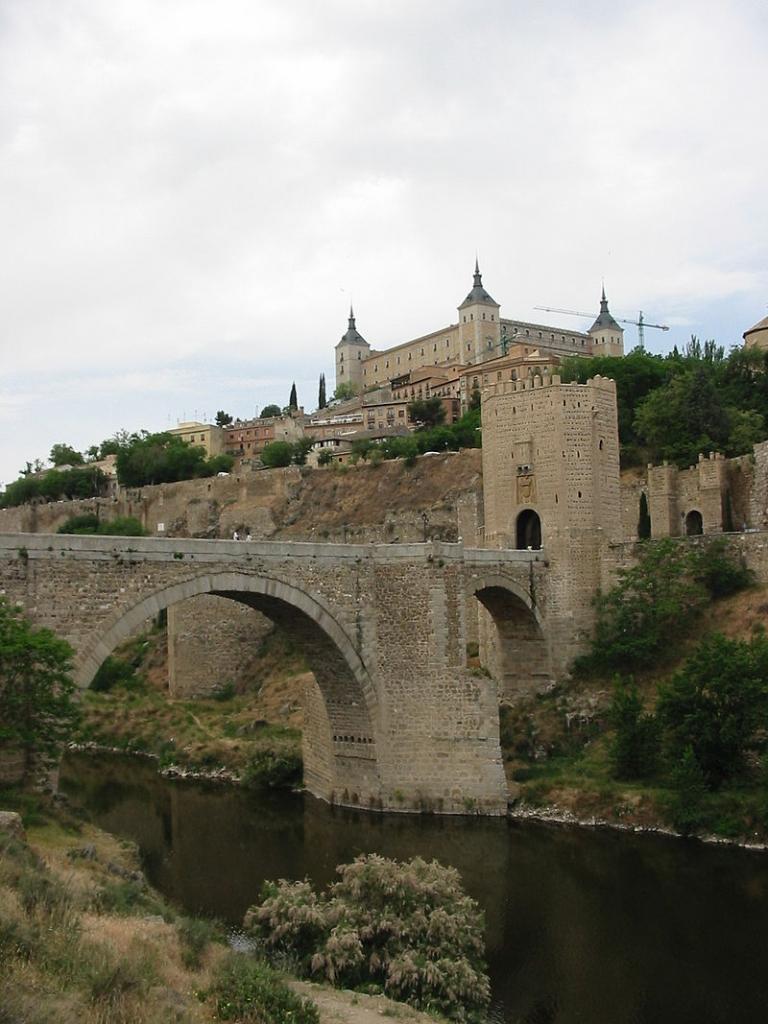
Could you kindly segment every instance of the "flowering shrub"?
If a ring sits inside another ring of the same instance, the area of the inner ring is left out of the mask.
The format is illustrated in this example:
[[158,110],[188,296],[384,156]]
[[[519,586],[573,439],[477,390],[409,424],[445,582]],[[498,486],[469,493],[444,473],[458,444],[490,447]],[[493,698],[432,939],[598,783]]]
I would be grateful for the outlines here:
[[483,916],[476,903],[463,892],[458,872],[435,861],[428,863],[418,857],[402,864],[374,854],[360,856],[352,863],[337,868],[340,879],[318,895],[307,881],[269,883],[264,887],[262,904],[249,909],[244,926],[268,952],[297,957],[304,972],[339,986],[377,988],[393,998],[463,1021],[478,1019],[489,1000],[490,991],[484,963]]

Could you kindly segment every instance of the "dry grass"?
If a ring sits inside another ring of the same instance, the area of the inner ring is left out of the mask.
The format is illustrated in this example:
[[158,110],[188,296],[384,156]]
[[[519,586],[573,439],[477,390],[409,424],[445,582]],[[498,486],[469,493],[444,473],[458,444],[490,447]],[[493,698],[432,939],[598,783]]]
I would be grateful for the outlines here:
[[[225,944],[207,939],[212,925],[182,917],[144,885],[137,888],[155,909],[150,914],[140,905],[129,907],[123,914],[99,910],[98,891],[114,883],[114,867],[135,873],[139,866],[135,847],[88,825],[75,823],[55,808],[37,801],[35,817],[37,824],[27,826],[28,842],[19,842],[0,832],[0,1024],[213,1024],[217,1019],[212,991],[219,966],[229,955]],[[357,1020],[349,1014],[349,999],[331,992],[324,995],[320,1024]],[[381,1000],[380,1014],[401,1016],[400,1005]],[[6,802],[21,806],[18,794],[6,794]],[[190,956],[190,937],[197,940],[194,958]],[[88,857],[70,855],[85,848],[90,850]]]
[[167,646],[164,632],[151,634],[135,682],[106,692],[87,692],[83,699],[83,721],[78,738],[124,749],[154,753],[165,764],[172,763],[199,769],[225,768],[241,773],[255,754],[264,750],[299,754],[302,719],[302,691],[313,679],[299,653],[293,649],[283,635],[276,631],[268,635],[259,652],[244,669],[236,694],[228,700],[205,699],[173,700],[167,696]]
[[418,459],[414,467],[407,467],[402,460],[385,461],[376,466],[362,464],[350,468],[346,475],[329,468],[310,471],[280,507],[274,509],[274,521],[286,524],[277,531],[274,538],[297,536],[322,536],[324,531],[332,532],[346,526],[350,528],[350,535],[354,537],[354,528],[381,524],[385,512],[392,513],[416,511],[435,505],[449,505],[458,494],[482,488],[482,454],[480,449],[469,449],[456,454],[447,453]]

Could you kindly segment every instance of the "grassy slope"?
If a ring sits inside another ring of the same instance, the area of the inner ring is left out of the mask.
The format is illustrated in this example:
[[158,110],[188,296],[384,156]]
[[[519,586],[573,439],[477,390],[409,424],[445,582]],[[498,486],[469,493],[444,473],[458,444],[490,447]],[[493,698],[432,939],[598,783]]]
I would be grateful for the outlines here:
[[[24,842],[0,831],[0,1024],[200,1024],[219,1021],[212,986],[217,968],[229,956],[221,929],[214,923],[185,917],[148,887],[141,874],[134,845],[102,832],[37,797],[0,790],[0,808],[21,810],[28,831]],[[321,1024],[372,1024],[383,1015],[425,1024],[434,1019],[381,996],[373,998],[288,979],[291,987],[317,1001]],[[272,972],[278,988],[282,978]]]
[[[552,693],[514,709],[502,709],[502,743],[511,797],[531,806],[557,805],[581,818],[594,817],[639,826],[654,826],[668,821],[665,805],[670,793],[664,786],[613,780],[609,763],[610,730],[606,722],[611,693],[611,680],[603,678],[587,678],[559,686]],[[657,685],[680,667],[698,640],[708,633],[716,632],[747,641],[756,631],[764,628],[768,619],[768,587],[757,586],[712,604],[706,611],[695,634],[680,644],[663,664],[633,677],[649,710],[655,703]],[[707,828],[720,836],[756,841],[768,841],[768,822],[765,815],[766,796],[756,767],[751,776],[707,796]]]
[[163,765],[176,764],[187,768],[208,770],[221,767],[240,774],[256,753],[266,751],[295,756],[300,753],[301,721],[300,693],[309,676],[303,662],[277,630],[267,637],[240,692],[226,699],[170,700],[167,695],[166,634],[162,629],[128,641],[114,656],[139,666],[127,682],[105,693],[88,691],[82,699],[83,721],[76,739],[157,755]]

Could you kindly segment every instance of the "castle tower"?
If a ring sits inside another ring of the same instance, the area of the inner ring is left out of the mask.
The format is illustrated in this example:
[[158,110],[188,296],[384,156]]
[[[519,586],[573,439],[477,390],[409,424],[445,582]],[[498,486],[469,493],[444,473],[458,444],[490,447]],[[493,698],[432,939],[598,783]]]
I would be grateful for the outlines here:
[[500,345],[500,331],[499,304],[495,302],[483,286],[478,261],[476,260],[472,289],[458,308],[459,318],[460,358],[463,363],[478,363],[501,354]]
[[588,333],[592,339],[592,354],[596,356],[624,356],[623,335],[624,331],[610,313],[604,287],[603,285],[600,307],[600,313]]
[[486,545],[493,547],[518,549],[541,548],[555,582],[546,615],[559,625],[549,639],[559,646],[563,662],[574,655],[593,625],[592,597],[603,582],[601,575],[602,556],[610,544],[622,541],[620,506],[619,448],[615,381],[597,376],[583,384],[562,384],[558,375],[503,382],[485,387],[482,392],[483,476]]
[[336,377],[336,386],[345,383],[351,383],[356,393],[360,393],[362,389],[362,361],[370,354],[370,346],[356,329],[354,310],[350,305],[350,310],[347,330],[335,347]]

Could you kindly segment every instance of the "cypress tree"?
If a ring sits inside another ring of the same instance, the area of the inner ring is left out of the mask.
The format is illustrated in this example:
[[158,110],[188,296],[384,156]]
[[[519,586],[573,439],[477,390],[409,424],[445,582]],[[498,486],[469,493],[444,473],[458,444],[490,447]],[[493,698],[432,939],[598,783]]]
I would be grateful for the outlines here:
[[327,406],[326,393],[326,385],[324,373],[321,373],[319,380],[318,409],[322,409]]
[[295,382],[294,382],[291,389],[290,393],[289,402],[289,409],[294,411],[298,409],[297,393],[296,388]]

